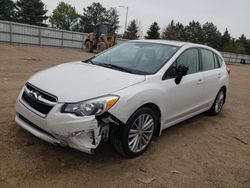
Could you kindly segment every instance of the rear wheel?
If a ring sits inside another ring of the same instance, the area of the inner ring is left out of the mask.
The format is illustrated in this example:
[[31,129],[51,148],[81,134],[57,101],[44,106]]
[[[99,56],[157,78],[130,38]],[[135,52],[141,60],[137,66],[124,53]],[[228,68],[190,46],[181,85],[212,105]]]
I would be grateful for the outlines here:
[[218,115],[221,111],[224,104],[225,98],[225,93],[224,89],[221,89],[218,93],[214,102],[213,105],[209,111],[210,114],[213,115]]
[[156,129],[156,125],[158,121],[158,118],[155,112],[149,108],[145,107],[143,107],[135,112],[130,118],[127,123],[125,127],[123,127],[120,131],[120,135],[118,134],[113,134],[111,140],[116,150],[120,153],[126,156],[130,157],[134,157],[139,155],[143,153],[147,148],[150,144],[154,135]]

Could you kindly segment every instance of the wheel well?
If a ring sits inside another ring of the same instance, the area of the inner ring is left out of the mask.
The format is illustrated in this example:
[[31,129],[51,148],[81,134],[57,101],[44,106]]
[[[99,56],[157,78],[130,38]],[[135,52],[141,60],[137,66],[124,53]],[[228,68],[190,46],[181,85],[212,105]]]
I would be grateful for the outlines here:
[[84,43],[86,45],[87,42],[91,40],[87,39],[86,39]]
[[158,117],[158,121],[156,129],[155,135],[158,136],[160,135],[161,125],[161,113],[160,109],[156,104],[152,103],[148,103],[143,105],[139,108],[137,109],[139,109],[143,107],[147,107],[151,109],[156,113]]
[[221,89],[222,90],[225,92],[224,102],[225,104],[226,98],[227,89],[226,86],[222,86]]

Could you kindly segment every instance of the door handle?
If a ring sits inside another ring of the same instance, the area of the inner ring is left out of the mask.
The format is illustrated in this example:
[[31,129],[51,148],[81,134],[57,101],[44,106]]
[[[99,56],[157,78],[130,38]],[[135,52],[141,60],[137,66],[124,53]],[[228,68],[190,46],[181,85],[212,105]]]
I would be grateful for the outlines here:
[[217,78],[221,78],[222,77],[220,72],[217,76]]

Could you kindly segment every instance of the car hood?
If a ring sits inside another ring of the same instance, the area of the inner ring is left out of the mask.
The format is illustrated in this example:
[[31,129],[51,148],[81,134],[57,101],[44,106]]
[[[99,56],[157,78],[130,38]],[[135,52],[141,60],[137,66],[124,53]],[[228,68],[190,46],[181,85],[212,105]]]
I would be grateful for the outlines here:
[[59,65],[45,70],[37,73],[29,79],[29,83],[49,93],[58,97],[58,102],[78,102],[84,100],[90,99],[96,97],[111,94],[117,91],[138,83],[145,81],[145,76],[132,74],[99,66],[85,63],[81,62],[73,62]]

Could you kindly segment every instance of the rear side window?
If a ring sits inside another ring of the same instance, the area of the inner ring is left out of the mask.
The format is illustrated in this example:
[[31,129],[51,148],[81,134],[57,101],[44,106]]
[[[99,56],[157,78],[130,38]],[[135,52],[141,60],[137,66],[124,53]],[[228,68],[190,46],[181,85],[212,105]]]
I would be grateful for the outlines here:
[[203,71],[211,70],[215,68],[214,56],[213,52],[209,51],[210,50],[201,49],[202,66]]
[[166,77],[164,78],[168,79],[175,78],[177,74],[176,74],[178,66],[181,64],[188,66],[189,70],[188,70],[187,74],[191,74],[194,73],[199,72],[199,56],[198,49],[190,49],[182,53],[178,58],[169,68],[166,73]]
[[221,66],[218,59],[218,56],[214,54],[215,68],[220,68]]
[[223,60],[218,56],[217,56],[220,67],[223,65]]

